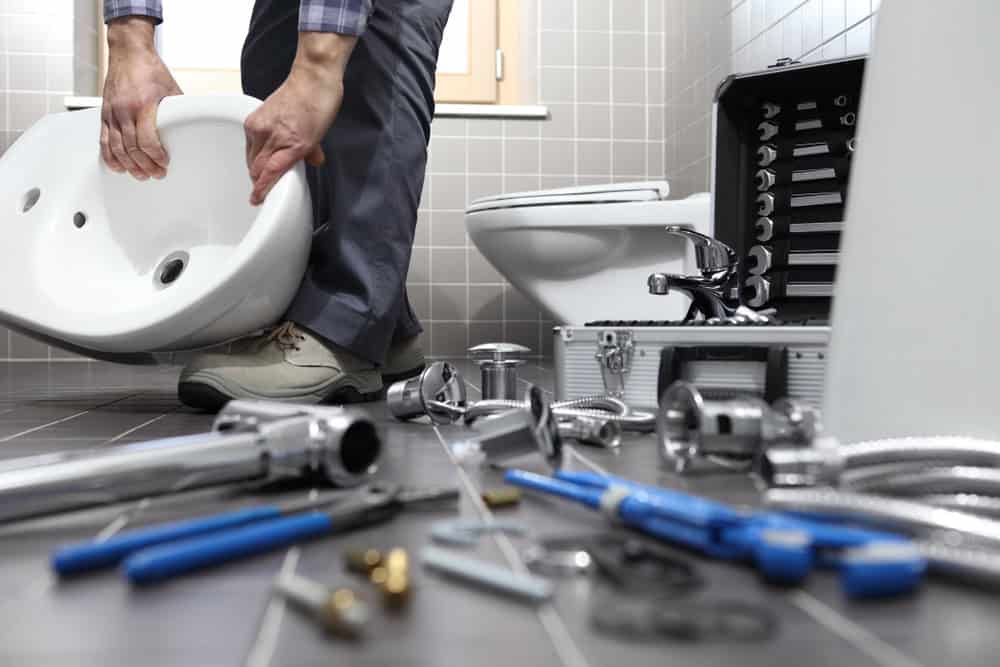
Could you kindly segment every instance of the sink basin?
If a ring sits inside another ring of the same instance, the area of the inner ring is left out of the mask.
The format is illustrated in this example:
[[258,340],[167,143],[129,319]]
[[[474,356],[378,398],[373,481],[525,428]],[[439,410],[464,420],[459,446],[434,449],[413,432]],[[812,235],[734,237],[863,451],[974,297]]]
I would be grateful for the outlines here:
[[261,102],[247,96],[165,97],[159,108],[157,123],[171,161],[166,179],[141,182],[106,168],[99,156],[100,109],[47,115],[26,132],[0,160],[0,323],[49,343],[91,356],[122,361],[147,361],[151,353],[189,349],[213,345],[272,324],[287,310],[305,271],[312,234],[312,211],[302,163],[280,180],[260,207],[249,205],[251,185],[245,162],[244,120]]

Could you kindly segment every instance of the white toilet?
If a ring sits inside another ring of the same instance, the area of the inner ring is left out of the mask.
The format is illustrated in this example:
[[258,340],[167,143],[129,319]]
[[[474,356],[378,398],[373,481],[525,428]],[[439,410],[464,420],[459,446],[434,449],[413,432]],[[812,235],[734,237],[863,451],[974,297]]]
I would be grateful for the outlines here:
[[468,209],[465,217],[468,234],[479,250],[508,281],[551,315],[557,323],[578,325],[597,320],[658,320],[679,319],[685,315],[690,300],[682,294],[659,296],[647,294],[647,277],[654,272],[697,274],[693,253],[684,239],[665,233],[666,225],[681,225],[710,236],[713,231],[709,193],[699,193],[683,199],[668,200],[669,186],[665,181],[578,187],[509,194],[476,200]]
[[91,357],[146,364],[154,359],[153,353],[212,345],[271,324],[283,314],[297,290],[305,269],[312,233],[310,196],[301,164],[281,178],[260,208],[249,205],[251,185],[245,162],[244,120],[261,102],[245,96],[166,97],[159,107],[157,124],[171,160],[166,179],[141,182],[108,169],[99,158],[100,109],[47,115],[26,132],[0,160],[0,323],[50,343]]

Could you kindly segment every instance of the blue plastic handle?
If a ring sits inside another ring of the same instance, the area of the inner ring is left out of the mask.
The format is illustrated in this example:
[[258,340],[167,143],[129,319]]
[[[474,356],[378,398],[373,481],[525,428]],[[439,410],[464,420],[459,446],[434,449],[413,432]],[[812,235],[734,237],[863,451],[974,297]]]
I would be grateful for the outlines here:
[[267,551],[330,532],[334,528],[332,520],[326,513],[314,511],[307,513],[255,523],[244,527],[222,533],[193,538],[179,542],[144,549],[128,557],[124,563],[125,574],[132,583],[144,584],[162,581],[177,575]]
[[196,519],[174,522],[126,532],[106,540],[74,544],[59,549],[51,556],[51,566],[58,575],[72,575],[116,565],[130,555],[142,549],[238,527],[246,524],[280,517],[282,513],[278,506],[259,506]]
[[599,509],[602,491],[578,486],[572,483],[547,476],[522,470],[510,469],[504,474],[504,480],[509,484],[554,495],[578,502],[594,509]]

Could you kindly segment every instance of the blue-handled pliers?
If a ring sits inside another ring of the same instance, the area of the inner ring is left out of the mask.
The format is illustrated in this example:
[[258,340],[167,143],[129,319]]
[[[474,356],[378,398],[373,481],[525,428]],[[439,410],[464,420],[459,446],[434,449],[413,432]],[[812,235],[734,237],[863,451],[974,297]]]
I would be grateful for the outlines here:
[[640,484],[626,479],[585,472],[556,472],[554,478],[518,470],[509,470],[504,477],[509,484],[560,496],[604,512],[610,517],[656,538],[694,549],[714,558],[752,562],[766,578],[786,583],[800,583],[815,566],[834,567],[839,570],[844,591],[852,597],[882,597],[912,591],[922,580],[927,563],[912,543],[902,536],[843,524],[830,523],[778,512],[741,512],[722,503],[664,488]]
[[76,574],[122,563],[125,574],[132,583],[141,584],[156,582],[187,572],[289,545],[307,539],[386,521],[411,505],[458,499],[459,492],[454,488],[407,489],[398,485],[373,483],[348,495],[339,494],[335,497],[283,506],[267,505],[159,525],[122,533],[107,540],[70,545],[54,552],[51,561],[54,570],[61,575]]

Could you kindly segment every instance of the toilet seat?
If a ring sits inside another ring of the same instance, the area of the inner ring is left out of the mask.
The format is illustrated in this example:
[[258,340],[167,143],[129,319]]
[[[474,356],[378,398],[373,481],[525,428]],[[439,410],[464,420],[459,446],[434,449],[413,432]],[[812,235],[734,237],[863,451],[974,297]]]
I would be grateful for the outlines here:
[[555,205],[604,204],[657,201],[666,199],[670,193],[669,183],[665,181],[648,181],[584,186],[576,186],[546,190],[503,194],[478,199],[469,206],[467,213],[493,210]]

